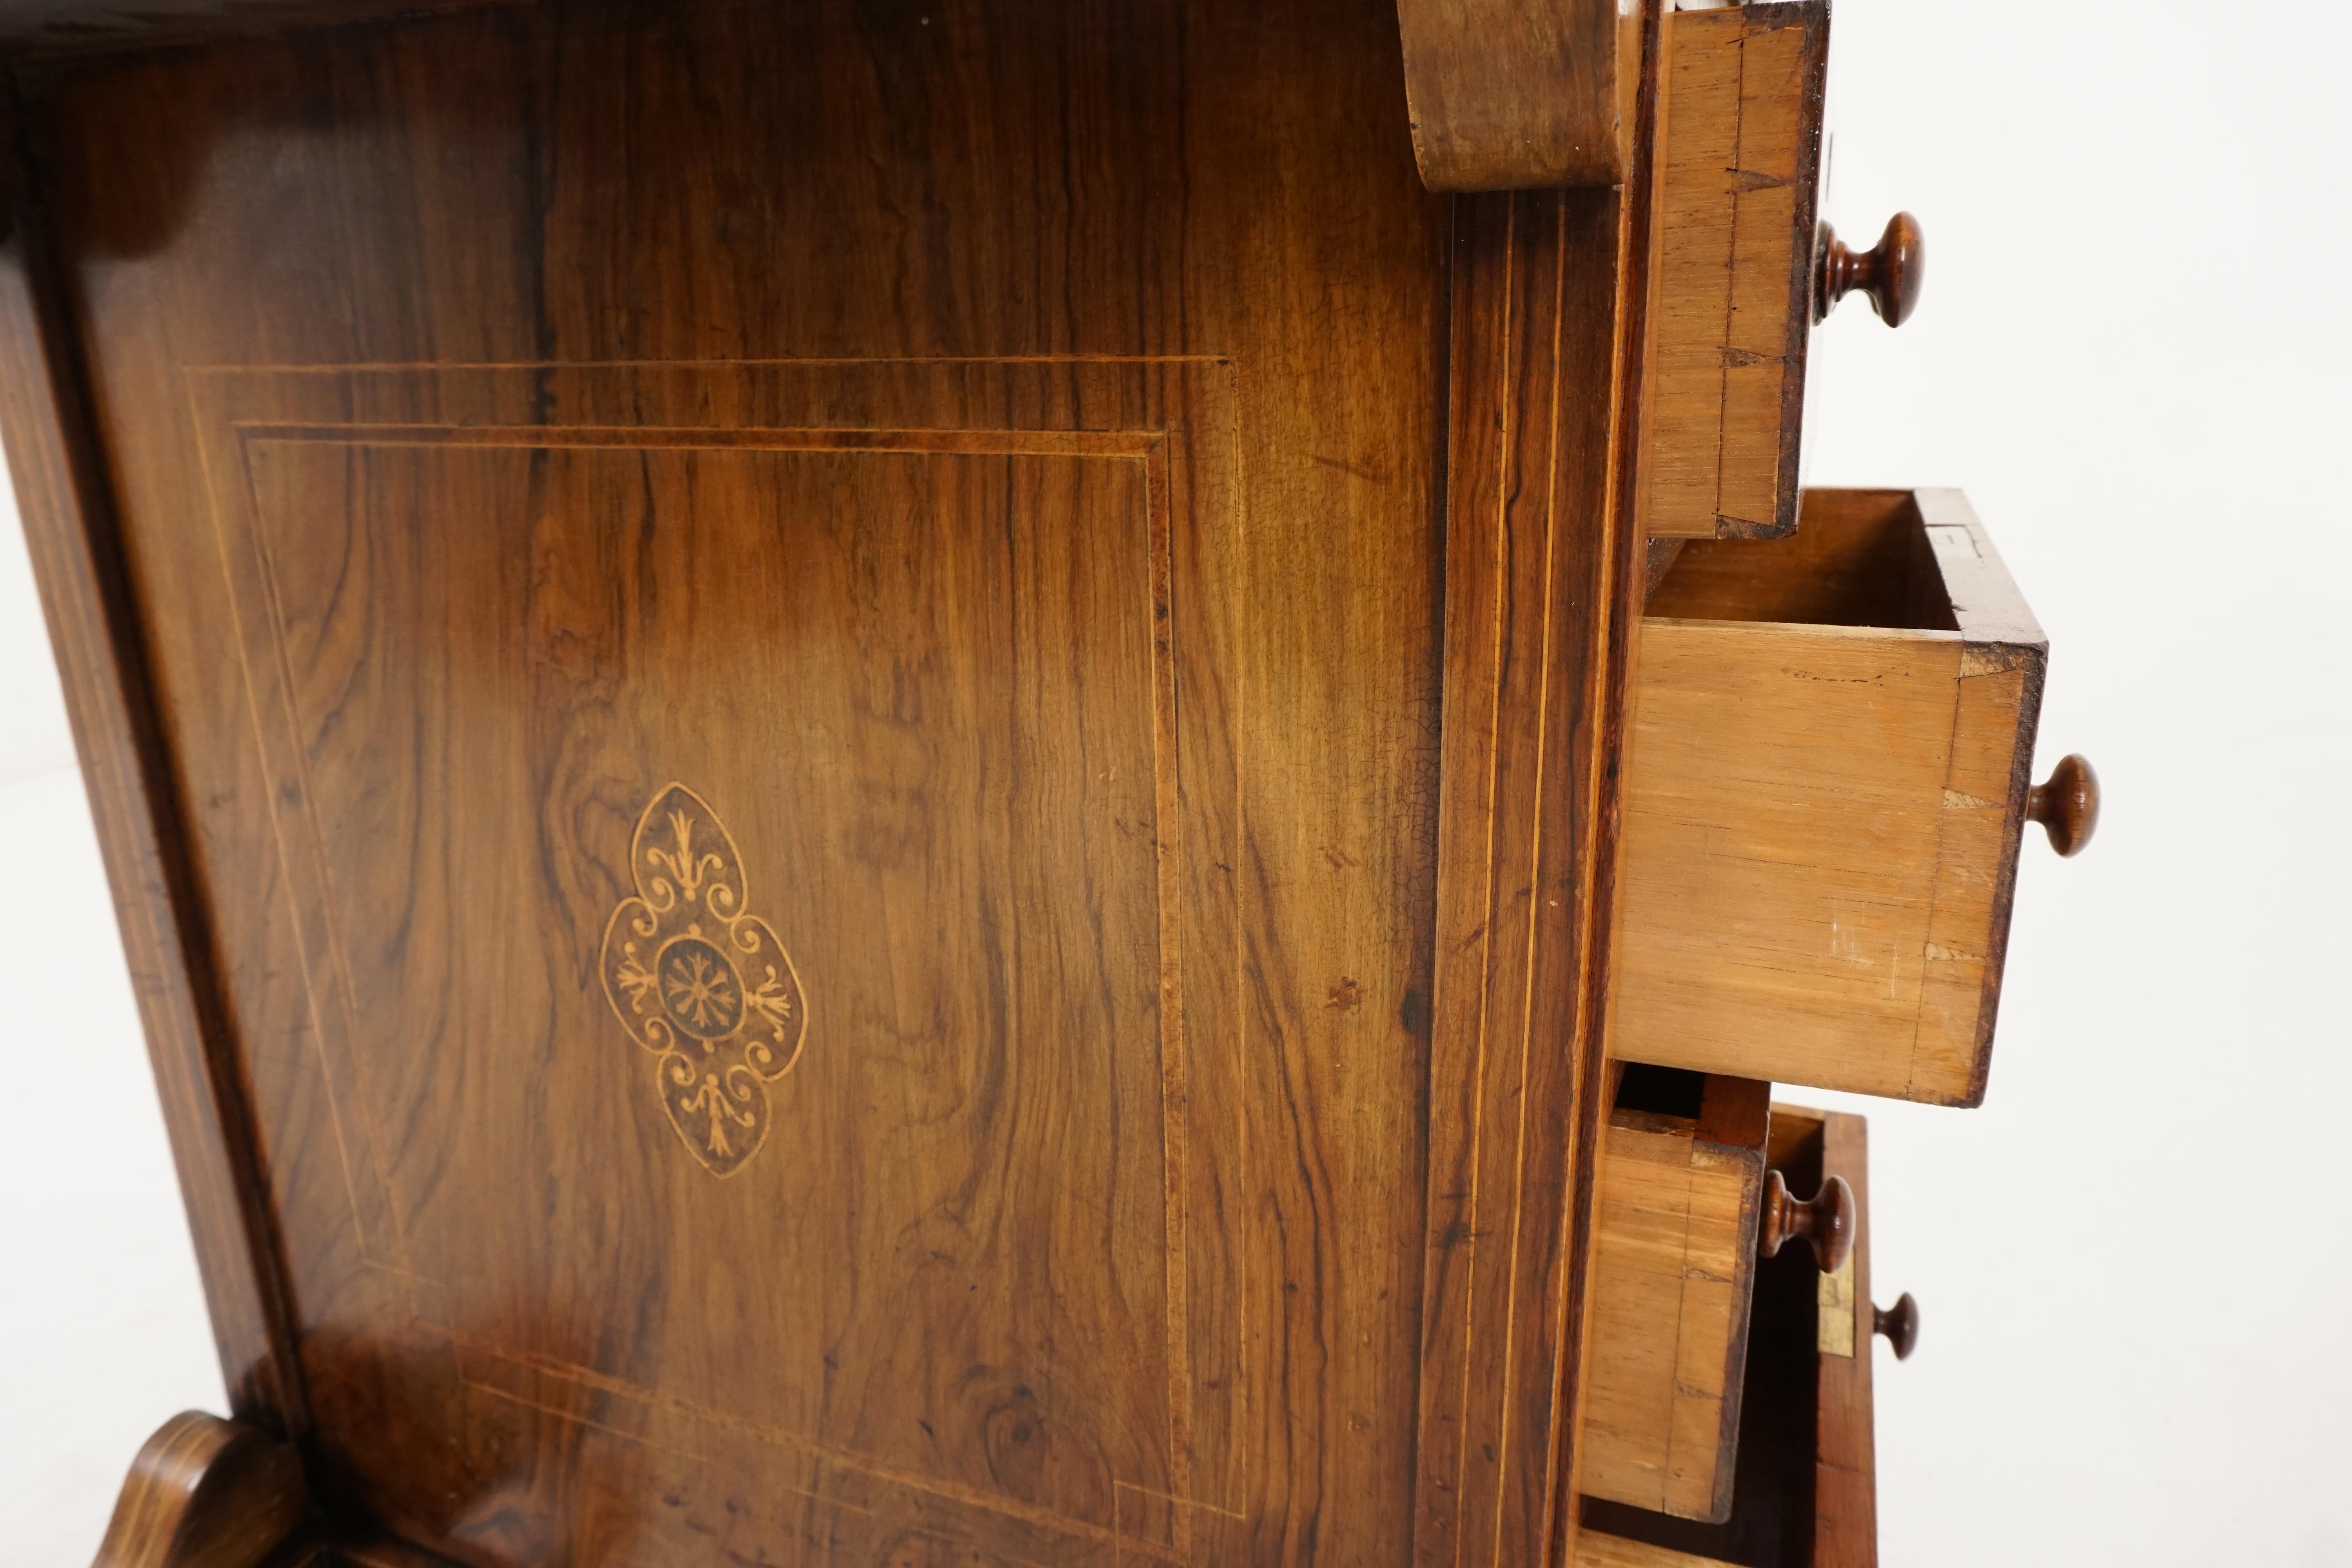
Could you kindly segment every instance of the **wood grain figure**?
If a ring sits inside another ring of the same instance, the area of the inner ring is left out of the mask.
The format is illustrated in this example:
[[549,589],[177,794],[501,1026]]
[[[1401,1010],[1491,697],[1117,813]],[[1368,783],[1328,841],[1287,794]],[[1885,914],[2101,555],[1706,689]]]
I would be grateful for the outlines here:
[[2098,808],[2087,763],[2029,784],[2045,643],[1957,492],[1798,490],[1799,419],[1815,289],[1867,288],[1891,320],[1916,299],[1916,226],[1814,268],[1826,0],[1670,11],[1661,0],[0,0],[0,418],[225,1368],[231,1418],[176,1417],[132,1466],[99,1568],[1185,1568],[1866,1566],[1875,1556],[1870,1394],[1871,1306],[1861,1122],[1764,1104],[1771,1079],[1966,1105],[1983,1096],[2022,825],[2079,848]]
[[149,1029],[236,1415],[297,1444],[325,1531],[313,1561],[959,1565],[1528,1563],[1568,1552],[1622,756],[1644,542],[1629,522],[1647,278],[1646,12],[1523,79],[1600,184],[1453,199],[1416,167],[1399,14],[1377,1],[1139,5],[499,4],[398,16],[341,3],[246,11],[173,0],[137,18],[55,0],[0,0],[20,154],[0,297],[0,406]]
[[1430,1067],[1428,1250],[1423,1304],[1422,1472],[1414,1538],[1417,1563],[1507,1562],[1530,1550],[1564,1551],[1575,1517],[1564,1504],[1578,1404],[1594,1170],[1606,1098],[1592,1025],[1608,982],[1605,912],[1613,904],[1609,793],[1642,580],[1639,537],[1619,523],[1596,531],[1591,520],[1623,516],[1612,427],[1624,393],[1595,399],[1590,367],[1625,365],[1623,294],[1638,285],[1609,265],[1632,226],[1612,192],[1477,198],[1461,214],[1456,256],[1486,258],[1454,295],[1454,434],[1449,454],[1447,605],[1435,1004]]
[[154,1433],[134,1458],[92,1568],[256,1568],[288,1541],[306,1517],[308,1500],[299,1461],[292,1447],[243,1426],[195,1412],[175,1415]]
[[1618,184],[1627,175],[1644,6],[1614,0],[1560,0],[1531,5],[1523,0],[1399,0],[1396,7],[1403,45],[1404,79],[1416,156],[1423,179],[1433,191],[1481,191]]

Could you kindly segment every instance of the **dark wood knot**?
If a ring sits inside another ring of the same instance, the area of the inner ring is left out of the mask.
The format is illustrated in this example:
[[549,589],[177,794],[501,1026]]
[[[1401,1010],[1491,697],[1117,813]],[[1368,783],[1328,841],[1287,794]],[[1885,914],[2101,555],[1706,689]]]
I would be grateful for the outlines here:
[[1916,1345],[1918,1329],[1918,1310],[1915,1300],[1907,1291],[1901,1295],[1891,1308],[1874,1308],[1874,1331],[1888,1340],[1898,1361],[1907,1360]]
[[1811,1247],[1822,1272],[1836,1272],[1850,1256],[1857,1227],[1856,1204],[1851,1188],[1843,1176],[1830,1175],[1813,1199],[1801,1204],[1793,1199],[1780,1171],[1768,1172],[1759,1229],[1759,1254],[1772,1258],[1789,1239],[1803,1239]]
[[1821,321],[1847,292],[1859,289],[1868,295],[1878,316],[1890,327],[1899,326],[1915,312],[1924,281],[1925,259],[1924,237],[1918,221],[1907,212],[1899,212],[1890,219],[1874,248],[1857,253],[1836,237],[1834,228],[1824,221],[1819,227],[1815,266],[1813,318]]
[[2085,758],[2078,754],[2068,754],[2057,763],[2048,780],[2031,788],[2026,816],[2044,826],[2051,846],[2062,857],[2072,857],[2087,845],[2095,831],[2100,809],[2100,792],[2096,773]]

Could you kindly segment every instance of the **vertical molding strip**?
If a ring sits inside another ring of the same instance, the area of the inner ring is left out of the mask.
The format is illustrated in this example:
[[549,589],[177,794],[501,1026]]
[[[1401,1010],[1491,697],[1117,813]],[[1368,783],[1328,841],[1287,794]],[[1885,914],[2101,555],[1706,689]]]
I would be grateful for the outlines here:
[[299,1437],[307,1426],[281,1257],[257,1154],[245,1081],[233,1051],[181,813],[95,424],[66,272],[43,224],[20,86],[11,81],[4,169],[7,235],[0,243],[0,426],[145,1032],[233,1415],[266,1431]]

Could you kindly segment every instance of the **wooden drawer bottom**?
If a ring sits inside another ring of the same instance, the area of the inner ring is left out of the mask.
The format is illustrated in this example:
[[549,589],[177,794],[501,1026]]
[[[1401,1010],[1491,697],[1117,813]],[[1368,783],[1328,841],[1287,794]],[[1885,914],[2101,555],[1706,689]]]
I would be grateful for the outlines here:
[[1876,1568],[1866,1128],[1863,1118],[1775,1104],[1772,1108],[1767,1159],[1795,1191],[1812,1192],[1829,1174],[1843,1175],[1853,1190],[1860,1224],[1854,1250],[1836,1275],[1822,1275],[1804,1247],[1790,1247],[1757,1263],[1730,1514],[1721,1524],[1680,1519],[1591,1496],[1584,1498],[1576,1559],[1579,1568],[1696,1568],[1711,1563],[1746,1568]]

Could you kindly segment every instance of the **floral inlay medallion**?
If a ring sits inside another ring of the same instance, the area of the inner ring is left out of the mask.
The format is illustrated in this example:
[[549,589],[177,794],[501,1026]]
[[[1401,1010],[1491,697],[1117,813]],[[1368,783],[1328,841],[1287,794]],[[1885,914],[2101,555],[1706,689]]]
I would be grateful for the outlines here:
[[598,966],[612,1009],[636,1043],[653,1055],[656,1090],[672,1126],[695,1158],[716,1175],[730,1175],[762,1147],[772,1118],[767,1085],[789,1071],[798,1058],[805,1030],[805,1002],[790,956],[770,925],[748,910],[749,890],[737,847],[707,802],[679,783],[656,793],[641,816],[633,837],[630,860],[636,893],[615,907],[605,930]]

